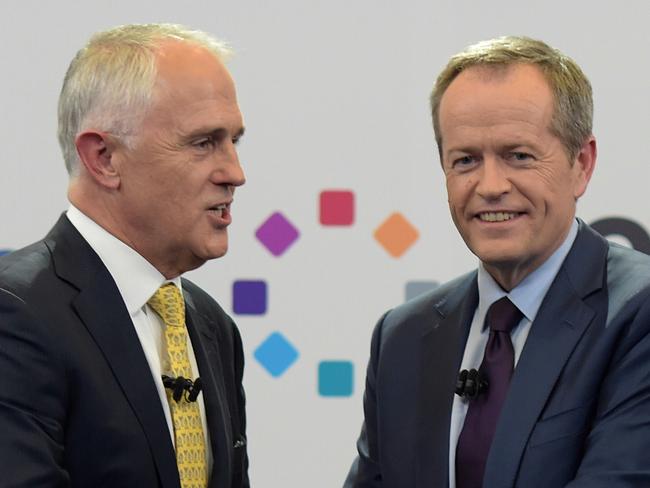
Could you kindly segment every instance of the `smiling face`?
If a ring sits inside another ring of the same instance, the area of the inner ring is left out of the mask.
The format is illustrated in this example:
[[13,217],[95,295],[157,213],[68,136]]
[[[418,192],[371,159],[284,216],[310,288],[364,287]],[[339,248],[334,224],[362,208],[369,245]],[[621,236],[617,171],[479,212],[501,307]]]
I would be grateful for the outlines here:
[[439,112],[442,141],[442,164],[446,177],[449,206],[455,224],[467,245],[504,289],[510,290],[545,261],[561,244],[568,233],[575,214],[576,199],[584,193],[595,163],[595,141],[592,136],[586,141],[578,155],[571,162],[563,143],[549,131],[555,103],[550,88],[539,67],[525,64],[517,64],[507,67],[472,67],[462,72],[450,85],[442,97]]
[[113,164],[119,173],[120,185],[112,206],[119,212],[120,231],[115,233],[142,255],[168,278],[199,266],[209,259],[220,257],[227,251],[228,243],[227,227],[231,222],[230,208],[235,188],[245,182],[235,146],[244,129],[232,78],[221,62],[203,48],[181,42],[169,41],[161,47],[157,62],[158,75],[153,94],[153,102],[136,134],[133,149],[119,144],[112,154]]

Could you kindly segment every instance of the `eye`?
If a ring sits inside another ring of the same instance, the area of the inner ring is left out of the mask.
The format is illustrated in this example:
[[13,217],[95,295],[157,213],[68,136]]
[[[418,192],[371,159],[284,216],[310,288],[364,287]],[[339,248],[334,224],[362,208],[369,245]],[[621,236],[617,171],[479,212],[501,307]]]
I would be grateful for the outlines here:
[[194,141],[192,144],[193,147],[204,150],[210,149],[214,146],[215,142],[213,138],[211,137],[204,137]]
[[206,140],[199,141],[194,144],[194,146],[198,148],[205,149],[209,148],[212,144],[212,142],[211,141],[206,139]]
[[527,153],[523,152],[512,152],[508,155],[510,159],[518,162],[523,162],[528,161],[533,159],[533,156]]
[[464,171],[473,168],[477,163],[477,157],[470,155],[465,155],[452,160],[452,168],[453,168],[459,171]]

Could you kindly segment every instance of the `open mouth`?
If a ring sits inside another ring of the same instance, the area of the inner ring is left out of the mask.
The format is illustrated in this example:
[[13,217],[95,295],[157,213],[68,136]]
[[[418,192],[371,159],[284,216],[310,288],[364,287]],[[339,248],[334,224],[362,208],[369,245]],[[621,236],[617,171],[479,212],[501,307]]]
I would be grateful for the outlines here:
[[483,212],[478,214],[477,216],[481,221],[486,222],[502,222],[507,221],[513,219],[521,214],[517,212],[506,212],[501,211],[497,212]]
[[227,215],[229,211],[230,205],[229,203],[224,203],[210,208],[209,211],[215,213],[218,217],[222,218],[226,215]]

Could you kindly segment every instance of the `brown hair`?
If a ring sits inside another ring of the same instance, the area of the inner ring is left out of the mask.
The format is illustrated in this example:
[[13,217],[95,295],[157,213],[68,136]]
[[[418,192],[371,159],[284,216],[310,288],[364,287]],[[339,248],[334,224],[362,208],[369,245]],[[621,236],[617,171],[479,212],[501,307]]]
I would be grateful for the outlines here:
[[441,99],[446,90],[456,77],[465,69],[476,66],[503,67],[518,63],[532,64],[540,68],[547,80],[554,95],[555,107],[550,129],[563,143],[571,161],[577,155],[585,141],[592,134],[593,110],[592,89],[589,81],[575,61],[541,41],[525,37],[507,36],[480,42],[469,47],[452,57],[437,79],[430,97],[430,103],[434,129],[438,149],[442,154],[442,137],[440,132],[439,111]]

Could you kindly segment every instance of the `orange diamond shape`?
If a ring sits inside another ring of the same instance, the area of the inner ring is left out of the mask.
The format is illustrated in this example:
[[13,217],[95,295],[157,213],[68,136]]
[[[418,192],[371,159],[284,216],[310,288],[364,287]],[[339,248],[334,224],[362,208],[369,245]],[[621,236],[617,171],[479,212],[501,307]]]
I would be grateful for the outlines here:
[[395,212],[388,217],[374,232],[374,237],[391,256],[398,258],[402,256],[415,242],[419,237],[419,232],[401,213]]

